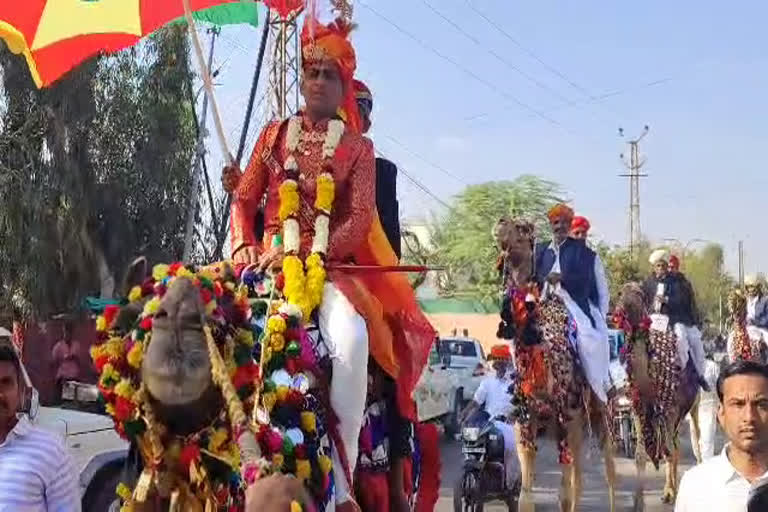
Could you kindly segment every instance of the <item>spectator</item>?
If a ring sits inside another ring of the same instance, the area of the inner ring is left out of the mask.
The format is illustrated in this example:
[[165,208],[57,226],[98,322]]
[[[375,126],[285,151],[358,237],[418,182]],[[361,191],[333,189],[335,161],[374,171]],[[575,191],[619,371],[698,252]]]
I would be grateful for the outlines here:
[[8,345],[0,345],[0,511],[47,512],[79,512],[81,508],[77,475],[69,453],[59,437],[31,424],[26,415],[19,414],[23,388],[20,363],[13,348]]
[[727,512],[745,511],[751,494],[758,495],[757,490],[768,482],[768,366],[748,361],[739,361],[730,365],[723,370],[717,381],[717,392],[720,402],[718,418],[728,441],[721,454],[706,461],[685,473],[681,482],[674,512],[689,512],[707,510]]
[[80,379],[81,370],[79,357],[80,349],[80,343],[72,339],[72,329],[70,323],[65,323],[64,325],[62,338],[54,346],[52,352],[52,360],[54,367],[54,373],[56,381],[56,395],[55,399],[57,403],[61,403],[63,386],[66,381],[72,380],[76,381]]
[[[719,367],[715,360],[711,351],[707,353],[705,360],[705,379],[709,387],[713,391],[700,391],[700,396],[697,415],[700,429],[699,444],[698,448],[703,461],[713,457],[715,452],[715,439],[717,428],[717,418],[718,400],[715,391],[717,381],[719,374]],[[693,433],[693,424],[689,414],[690,428]]]

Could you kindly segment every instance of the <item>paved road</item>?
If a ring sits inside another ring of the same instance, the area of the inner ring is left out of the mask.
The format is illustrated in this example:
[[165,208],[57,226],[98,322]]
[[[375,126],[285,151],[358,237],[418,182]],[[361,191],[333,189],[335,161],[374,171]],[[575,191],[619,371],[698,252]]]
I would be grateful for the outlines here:
[[[540,448],[538,459],[539,467],[537,471],[534,492],[537,512],[554,512],[559,511],[557,504],[560,480],[559,466],[556,462],[555,448],[553,443],[545,441]],[[584,489],[579,510],[586,512],[600,512],[608,510],[606,486],[601,455],[595,451],[585,462]],[[460,473],[462,456],[459,443],[446,441],[442,448],[442,482],[441,495],[436,508],[436,512],[451,512],[453,508],[453,486]],[[626,458],[617,458],[618,489],[616,495],[617,511],[632,511],[632,498],[636,483],[635,468],[634,461]],[[674,507],[662,505],[660,500],[664,479],[662,469],[657,473],[649,463],[646,477],[645,512],[670,512]],[[686,422],[683,426],[685,435],[681,442],[683,453],[680,475],[694,463],[694,459],[687,433],[688,427]],[[506,511],[506,506],[499,502],[486,504],[485,512],[499,512]]]

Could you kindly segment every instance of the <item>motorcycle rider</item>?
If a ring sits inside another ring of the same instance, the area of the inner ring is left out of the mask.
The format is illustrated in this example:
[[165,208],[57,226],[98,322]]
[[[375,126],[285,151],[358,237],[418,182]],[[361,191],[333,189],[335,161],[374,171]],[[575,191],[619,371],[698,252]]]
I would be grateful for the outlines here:
[[701,332],[698,327],[700,320],[695,303],[695,295],[692,286],[682,273],[678,272],[673,274],[669,270],[670,253],[664,249],[657,249],[651,254],[649,261],[653,268],[653,273],[645,282],[643,287],[647,303],[653,305],[653,312],[667,315],[677,339],[678,356],[681,370],[686,367],[690,353],[702,388],[708,391],[709,387],[705,379],[705,358]]
[[489,415],[495,426],[501,433],[504,439],[504,460],[506,475],[506,484],[509,489],[514,488],[516,473],[516,455],[513,425],[509,423],[512,410],[512,396],[510,392],[510,387],[513,383],[512,358],[510,347],[504,344],[492,346],[491,352],[488,358],[491,362],[496,375],[486,376],[481,382],[473,398],[464,410],[461,420],[463,422],[482,407],[485,412]]

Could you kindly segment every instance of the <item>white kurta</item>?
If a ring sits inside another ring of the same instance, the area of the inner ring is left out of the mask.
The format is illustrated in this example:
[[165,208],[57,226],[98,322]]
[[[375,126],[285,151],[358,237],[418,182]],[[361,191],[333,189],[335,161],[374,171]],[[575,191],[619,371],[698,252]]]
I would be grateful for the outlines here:
[[[704,367],[704,378],[710,388],[711,391],[707,392],[701,391],[698,410],[698,419],[700,431],[699,444],[700,453],[703,460],[713,457],[715,453],[715,447],[717,427],[717,416],[718,400],[715,389],[717,380],[719,375],[719,367],[717,363],[712,360],[706,360]],[[693,426],[691,422],[691,431],[693,431]],[[690,414],[688,418],[690,422]]]
[[508,392],[510,385],[514,382],[508,377],[489,376],[482,380],[473,397],[473,401],[484,408],[493,421],[494,425],[501,433],[504,439],[504,460],[507,485],[511,487],[514,483],[517,471],[514,429],[511,424],[492,419],[500,415],[509,416],[512,411],[512,397]]
[[[598,295],[598,305],[589,301],[590,313],[595,322],[594,328],[590,319],[561,285],[556,288],[556,292],[564,302],[576,325],[577,333],[577,348],[582,366],[588,381],[596,396],[603,402],[607,401],[606,389],[610,382],[609,368],[610,362],[610,349],[606,319],[608,312],[610,299],[607,279],[604,267],[600,258],[595,254],[594,271]],[[560,273],[559,248],[553,242],[550,246],[555,255],[555,261],[551,272]]]

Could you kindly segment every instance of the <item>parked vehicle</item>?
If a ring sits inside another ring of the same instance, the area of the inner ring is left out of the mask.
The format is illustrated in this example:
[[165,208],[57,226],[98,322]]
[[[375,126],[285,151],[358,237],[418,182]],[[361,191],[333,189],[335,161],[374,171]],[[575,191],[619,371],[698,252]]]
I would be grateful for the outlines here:
[[462,406],[471,400],[487,370],[487,365],[483,347],[477,339],[469,337],[449,337],[440,339],[443,352],[450,354],[448,368],[458,376],[461,393],[461,402]]
[[510,489],[506,483],[504,457],[504,439],[501,432],[496,429],[487,412],[478,409],[465,423],[461,431],[462,451],[464,458],[461,474],[455,484],[453,493],[454,503],[454,512],[482,512],[485,503],[494,500],[500,500],[506,503],[509,511],[517,511],[517,502],[520,492],[520,479],[516,480],[514,487]]

